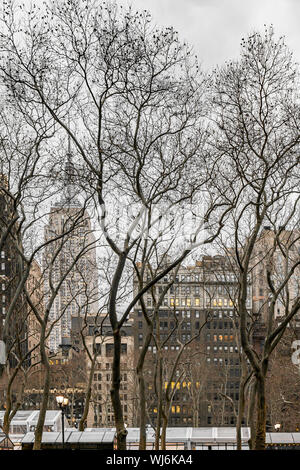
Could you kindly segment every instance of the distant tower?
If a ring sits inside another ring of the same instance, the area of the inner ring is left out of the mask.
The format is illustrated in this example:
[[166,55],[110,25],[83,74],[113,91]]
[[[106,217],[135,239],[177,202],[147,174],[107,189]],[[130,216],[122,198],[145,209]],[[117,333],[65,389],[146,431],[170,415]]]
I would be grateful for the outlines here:
[[63,199],[66,206],[73,206],[75,205],[80,206],[79,202],[76,198],[77,189],[75,184],[76,172],[72,159],[71,147],[70,136],[68,136],[68,151],[66,157],[67,157],[65,165],[64,183],[65,185],[63,193],[64,198]]
[[[49,337],[48,347],[55,353],[66,338],[70,338],[71,328],[71,316],[83,316],[86,312],[95,313],[98,308],[98,273],[96,257],[95,237],[92,230],[90,216],[76,197],[77,189],[75,183],[75,170],[72,159],[69,141],[67,159],[65,166],[65,185],[62,197],[50,208],[49,222],[45,229],[45,240],[47,241],[70,230],[62,239],[50,244],[46,247],[44,259],[44,269],[46,269],[45,296],[46,304],[50,297],[49,282],[50,271],[52,272],[51,279],[55,287],[75,258],[82,249],[89,246],[87,252],[81,256],[72,270],[66,276],[61,286],[50,311],[49,320],[55,324]],[[51,265],[54,251],[62,242],[63,244],[51,271]]]

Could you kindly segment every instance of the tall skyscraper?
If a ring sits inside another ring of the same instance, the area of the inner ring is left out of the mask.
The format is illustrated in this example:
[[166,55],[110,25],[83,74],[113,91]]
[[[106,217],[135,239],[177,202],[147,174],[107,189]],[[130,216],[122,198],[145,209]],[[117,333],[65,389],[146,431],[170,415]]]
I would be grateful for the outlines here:
[[50,350],[56,352],[66,338],[70,338],[71,322],[71,317],[97,311],[98,301],[98,273],[96,257],[95,237],[91,225],[90,217],[88,213],[75,196],[76,188],[72,181],[73,166],[69,152],[65,172],[65,182],[64,193],[59,201],[50,208],[49,222],[45,229],[45,240],[58,239],[46,246],[44,257],[45,283],[45,305],[46,309],[54,289],[61,283],[49,313],[49,326],[52,327],[48,343]]

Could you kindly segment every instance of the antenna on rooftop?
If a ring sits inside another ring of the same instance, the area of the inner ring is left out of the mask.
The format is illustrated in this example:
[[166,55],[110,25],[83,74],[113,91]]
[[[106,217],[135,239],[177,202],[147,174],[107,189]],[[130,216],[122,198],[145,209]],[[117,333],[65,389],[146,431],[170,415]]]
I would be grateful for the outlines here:
[[[75,172],[75,168],[73,163],[71,145],[71,138],[68,132],[68,143],[67,148],[66,159],[64,167],[64,173],[63,178],[64,186],[63,195],[59,204],[60,205],[69,207],[70,206],[81,206],[77,198],[74,197],[77,191],[74,182]],[[70,131],[71,127],[70,113],[68,116],[68,128]]]

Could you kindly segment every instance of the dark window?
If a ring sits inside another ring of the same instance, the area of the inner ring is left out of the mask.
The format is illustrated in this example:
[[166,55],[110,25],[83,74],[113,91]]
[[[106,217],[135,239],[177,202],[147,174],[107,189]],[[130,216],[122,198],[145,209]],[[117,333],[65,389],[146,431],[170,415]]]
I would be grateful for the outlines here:
[[101,354],[101,344],[97,343],[94,345],[94,352],[98,354]]
[[113,356],[114,346],[113,344],[106,344],[106,355],[107,357],[111,357]]

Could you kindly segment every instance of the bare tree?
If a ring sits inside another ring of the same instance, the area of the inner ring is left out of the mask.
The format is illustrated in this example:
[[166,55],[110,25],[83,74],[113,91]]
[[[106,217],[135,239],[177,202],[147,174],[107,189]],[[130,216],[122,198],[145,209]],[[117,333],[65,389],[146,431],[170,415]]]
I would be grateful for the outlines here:
[[[167,269],[146,285],[124,309],[122,316],[118,318],[116,304],[120,282],[130,254],[136,249],[140,236],[136,231],[145,214],[152,213],[150,227],[162,219],[153,216],[156,207],[165,214],[187,201],[203,205],[203,218],[209,231],[204,243],[209,243],[220,232],[224,220],[233,203],[226,195],[227,184],[219,195],[209,194],[208,187],[212,158],[204,151],[206,136],[202,119],[206,109],[202,99],[204,80],[190,49],[178,41],[177,35],[171,27],[161,30],[152,27],[148,13],[120,12],[113,3],[97,5],[94,1],[53,2],[42,14],[37,7],[31,10],[36,13],[22,16],[23,31],[19,31],[16,13],[10,3],[5,7],[4,34],[0,37],[3,61],[1,69],[2,78],[12,97],[21,106],[24,118],[33,120],[36,114],[46,116],[56,130],[56,142],[66,133],[72,143],[83,192],[92,196],[99,215],[99,224],[116,263],[116,267],[109,294],[108,309],[114,334],[115,350],[111,395],[114,409],[119,450],[126,448],[126,433],[119,396],[120,384],[120,360],[121,328],[135,302],[162,277],[184,259],[191,250],[191,245],[182,249]],[[125,222],[123,216],[122,240],[117,239],[114,225],[116,204],[121,202],[122,209],[125,205],[132,207],[132,215]],[[14,40],[16,31],[26,43]],[[191,239],[198,243],[197,232]]]
[[[275,39],[273,29],[265,30],[265,36],[255,32],[242,42],[241,57],[239,61],[229,63],[223,68],[216,71],[213,89],[213,98],[215,114],[214,145],[222,154],[224,166],[218,184],[229,178],[235,181],[235,191],[239,192],[238,201],[228,224],[228,232],[234,239],[234,249],[238,275],[239,287],[237,302],[237,308],[240,318],[240,329],[241,345],[249,362],[256,380],[257,418],[255,449],[265,449],[266,411],[265,383],[270,356],[279,341],[286,327],[299,309],[299,295],[286,303],[286,309],[280,327],[274,324],[276,303],[288,284],[299,264],[299,259],[290,257],[292,246],[296,246],[297,236],[294,231],[294,222],[298,209],[297,187],[299,183],[299,174],[297,167],[299,160],[299,108],[295,96],[297,72],[290,53],[284,44],[283,38]],[[249,304],[248,279],[254,260],[255,248],[259,243],[263,226],[271,227],[274,234],[268,256],[268,262],[264,264],[264,276],[268,285],[269,297],[265,298],[265,315],[266,333],[262,352],[259,356],[249,338],[247,323],[249,319]],[[277,249],[281,251],[283,256],[282,265],[287,268],[279,283],[273,279],[272,260]],[[289,242],[284,243],[284,226],[288,233],[294,233]]]

